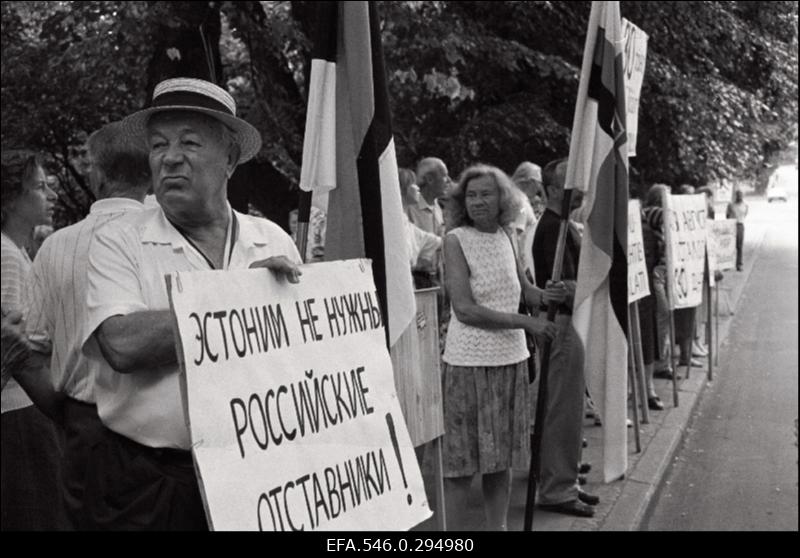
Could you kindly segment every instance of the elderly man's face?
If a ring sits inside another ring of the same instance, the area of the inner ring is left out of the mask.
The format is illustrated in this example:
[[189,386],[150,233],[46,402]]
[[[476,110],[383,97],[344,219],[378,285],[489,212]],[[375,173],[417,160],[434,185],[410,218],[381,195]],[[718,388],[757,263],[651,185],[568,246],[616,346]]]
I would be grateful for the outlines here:
[[214,120],[201,114],[189,112],[171,112],[154,115],[148,124],[149,159],[153,180],[154,192],[159,203],[169,214],[191,214],[199,217],[225,205],[227,180],[236,165],[228,145],[219,127]]
[[451,185],[451,180],[449,176],[448,170],[445,165],[437,165],[436,168],[427,175],[427,179],[429,186],[435,197],[439,198],[447,193]]

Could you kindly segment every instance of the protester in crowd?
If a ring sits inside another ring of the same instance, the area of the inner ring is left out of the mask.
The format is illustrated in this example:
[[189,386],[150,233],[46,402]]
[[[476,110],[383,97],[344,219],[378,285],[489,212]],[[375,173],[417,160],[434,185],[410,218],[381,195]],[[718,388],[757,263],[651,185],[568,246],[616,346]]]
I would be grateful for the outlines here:
[[453,305],[444,354],[444,471],[449,521],[463,529],[462,517],[473,476],[481,474],[487,525],[490,530],[506,530],[512,468],[525,468],[529,454],[528,352],[524,332],[552,339],[556,328],[543,318],[518,313],[522,288],[529,303],[539,304],[550,295],[521,283],[514,255],[513,236],[507,229],[518,210],[514,203],[513,186],[508,176],[495,167],[476,165],[465,170],[451,195],[452,209],[444,248],[447,271],[447,288]]
[[713,190],[709,186],[704,186],[697,189],[696,193],[701,193],[705,195],[707,212],[707,219],[714,221],[715,217],[714,196]]
[[[675,335],[675,340],[679,350],[679,365],[684,366],[703,367],[702,363],[693,357],[693,346],[695,338],[695,334],[697,307],[691,307],[689,308],[681,308],[673,310],[673,315]],[[683,184],[678,188],[679,195],[691,195],[695,194],[695,188],[687,184]],[[695,355],[699,356],[699,352],[695,351]]]
[[[666,239],[663,206],[665,196],[670,193],[670,188],[662,184],[654,184],[647,192],[642,213],[643,225],[648,228],[648,233],[655,236],[657,245],[663,248],[657,251],[659,256],[653,269],[651,286],[655,300],[656,324],[655,332],[656,340],[653,345],[657,350],[654,365],[654,378],[672,379],[673,371],[671,361],[671,340],[670,336],[671,320],[671,311],[667,295]],[[678,374],[677,378],[682,377]]]
[[[433,267],[434,263],[440,260],[441,256],[442,238],[436,234],[425,231],[412,223],[410,219],[406,218],[406,237],[410,263],[416,289],[427,283],[427,271]],[[416,176],[412,170],[404,168],[398,170],[401,201],[404,211],[418,203],[416,193],[412,188],[416,181]]]
[[429,157],[421,160],[417,166],[416,176],[420,194],[415,205],[409,206],[407,212],[411,222],[424,230],[441,236],[444,232],[444,220],[441,207],[435,202],[446,194],[451,182],[447,167],[442,160],[434,157]]
[[[312,205],[310,208],[308,228],[308,236],[306,248],[306,262],[320,262],[324,260],[324,251],[327,217],[324,211]],[[299,210],[295,209],[289,212],[289,227],[291,236],[294,242],[297,243],[297,237]]]
[[[705,336],[709,301],[704,288],[702,295],[701,304],[695,311],[696,322],[694,336],[694,340],[692,344],[692,357],[706,357],[708,354],[708,349],[703,340]],[[714,195],[712,190],[709,186],[704,186],[696,189],[696,193],[705,195],[707,215],[706,216],[708,221],[713,221],[715,217],[714,200]],[[708,280],[708,270],[704,268],[704,285]],[[715,278],[718,277],[721,279],[721,272],[716,272]],[[710,230],[711,224],[707,223],[706,227]]]
[[[444,196],[451,183],[447,168],[442,160],[434,157],[423,158],[418,164],[416,174],[419,193],[416,203],[408,206],[406,212],[411,222],[424,231],[440,236],[444,235],[444,217],[439,201]],[[428,267],[418,267],[415,276],[415,282],[419,288],[440,286],[442,281],[440,270],[440,261],[432,261]]]
[[527,280],[534,285],[533,277],[534,273],[532,255],[531,249],[536,225],[538,221],[534,213],[529,200],[525,193],[515,186],[513,190],[513,194],[516,199],[516,203],[519,207],[518,213],[510,225],[510,228],[514,234],[516,244],[519,248],[517,255],[519,264],[525,272]]
[[726,219],[736,219],[736,248],[737,258],[736,263],[737,271],[743,271],[743,251],[744,229],[744,221],[748,212],[748,206],[743,200],[743,194],[741,190],[734,191],[734,201],[729,203],[726,210]]
[[542,183],[542,178],[541,167],[529,161],[523,161],[517,168],[512,176],[513,183],[525,193],[531,205],[536,221],[540,218],[544,211],[545,207],[545,195]]
[[94,378],[105,361],[88,358],[81,353],[81,342],[86,336],[87,312],[86,307],[88,252],[93,233],[103,226],[113,226],[113,221],[125,214],[144,210],[142,202],[151,183],[147,151],[143,143],[132,143],[125,134],[119,121],[105,126],[88,137],[88,146],[91,169],[88,177],[91,190],[97,200],[91,207],[88,216],[80,222],[60,230],[47,239],[33,262],[30,303],[26,318],[26,333],[35,350],[50,355],[50,361],[43,371],[49,386],[62,396],[61,401],[65,437],[62,494],[66,511],[74,529],[90,529],[94,527],[86,516],[84,502],[84,484],[92,447],[102,438],[102,424],[98,416],[94,396]]
[[[586,390],[582,344],[572,325],[572,316],[581,240],[574,222],[568,221],[568,231],[564,253],[561,279],[557,284],[551,281],[560,226],[567,160],[561,159],[549,162],[542,173],[548,201],[545,212],[537,225],[533,243],[533,257],[536,283],[541,288],[558,289],[559,295],[553,297],[558,306],[555,322],[558,332],[552,344],[549,364],[547,409],[542,430],[539,489],[539,504],[543,509],[583,517],[592,517],[599,498],[580,489],[578,480],[582,448],[582,426],[584,414],[584,398]],[[580,208],[581,198],[579,191],[575,191],[571,200],[571,209]]]
[[[18,382],[26,383],[28,374],[16,369],[10,372],[18,377],[9,379],[2,390],[2,519],[0,526],[4,530],[50,530],[65,529],[67,525],[59,497],[60,476],[59,463],[61,451],[55,426],[33,403]],[[36,156],[2,152],[2,236],[2,270],[0,285],[0,303],[5,312],[24,314],[27,303],[25,290],[29,280],[31,262],[25,248],[34,228],[39,225],[51,224],[53,207],[57,195],[47,186],[43,169]],[[36,391],[36,384],[30,384],[31,391]]]
[[[108,529],[203,530],[207,524],[190,451],[191,441],[179,381],[176,346],[164,275],[176,271],[243,269],[250,267],[267,267],[292,282],[298,282],[300,257],[290,236],[272,222],[234,212],[227,200],[227,183],[237,165],[252,158],[261,148],[261,136],[255,128],[236,116],[235,102],[227,92],[212,83],[197,79],[181,78],[165,80],[156,86],[151,107],[127,117],[122,124],[132,141],[146,141],[155,193],[159,206],[125,215],[97,232],[89,249],[86,340],[83,349],[92,358],[104,358],[111,368],[101,368],[95,381],[95,397],[100,417],[105,426],[103,440],[93,450],[85,496],[93,523]],[[92,351],[92,336],[97,343],[99,356]]]
[[641,211],[641,226],[646,270],[651,292],[645,297],[639,299],[638,304],[640,322],[641,340],[648,408],[652,410],[663,410],[664,406],[654,387],[653,381],[656,362],[661,354],[660,344],[665,340],[658,335],[658,316],[657,311],[658,305],[655,284],[657,280],[661,281],[660,289],[663,295],[665,287],[663,283],[665,274],[656,279],[656,269],[660,264],[661,270],[665,269],[665,239],[663,233],[663,213],[660,204],[662,189],[651,189],[645,205]]

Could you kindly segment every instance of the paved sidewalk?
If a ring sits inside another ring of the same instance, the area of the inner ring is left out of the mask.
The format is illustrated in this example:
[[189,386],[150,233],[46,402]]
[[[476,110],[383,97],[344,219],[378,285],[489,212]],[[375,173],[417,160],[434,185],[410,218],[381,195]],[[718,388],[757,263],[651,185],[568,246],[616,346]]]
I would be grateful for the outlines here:
[[[662,411],[650,411],[650,424],[640,424],[641,452],[637,454],[633,428],[629,428],[628,446],[629,454],[628,473],[625,478],[608,484],[602,483],[601,460],[602,428],[595,426],[592,419],[586,419],[584,433],[589,445],[583,452],[583,460],[593,464],[585,490],[599,496],[601,500],[592,519],[578,518],[536,509],[533,530],[538,531],[629,531],[638,529],[679,445],[696,404],[707,383],[707,368],[692,368],[690,376],[679,381],[679,407],[673,407],[672,381],[655,379],[656,389],[666,408]],[[726,271],[720,286],[720,307],[724,306],[726,295],[731,309],[736,310],[766,232],[749,226],[745,248],[747,257],[744,272]],[[523,525],[528,471],[514,471],[511,505],[509,515],[509,530],[521,532]],[[480,482],[476,477],[473,482],[468,504],[466,531],[478,531],[484,528],[484,516]],[[719,347],[722,354],[734,315],[719,315]],[[430,462],[427,458],[423,470],[431,508],[435,506]],[[436,529],[436,515],[413,530],[431,531]],[[714,377],[723,372],[714,364]],[[687,368],[682,366],[677,369],[683,377]]]

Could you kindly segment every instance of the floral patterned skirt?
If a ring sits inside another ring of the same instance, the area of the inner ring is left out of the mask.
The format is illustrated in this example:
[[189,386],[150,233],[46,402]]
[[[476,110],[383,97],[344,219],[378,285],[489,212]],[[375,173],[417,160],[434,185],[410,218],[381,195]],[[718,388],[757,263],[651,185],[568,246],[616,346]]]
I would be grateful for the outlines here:
[[527,469],[530,455],[530,443],[529,394],[527,361],[496,367],[470,367],[454,366],[444,363],[443,391],[444,416],[443,459],[444,476],[449,478],[470,476],[476,473],[492,473],[510,469]]

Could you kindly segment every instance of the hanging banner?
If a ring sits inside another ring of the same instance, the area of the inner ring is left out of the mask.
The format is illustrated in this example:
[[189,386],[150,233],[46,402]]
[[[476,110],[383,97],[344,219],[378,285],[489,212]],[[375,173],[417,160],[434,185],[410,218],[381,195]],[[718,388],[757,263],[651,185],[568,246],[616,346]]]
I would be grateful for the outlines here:
[[628,201],[628,304],[650,295],[644,248],[641,221],[641,209],[639,200],[634,199]]
[[399,404],[369,260],[351,260],[302,266],[300,284],[291,284],[266,269],[175,273],[168,277],[171,307],[177,326],[194,456],[209,523],[214,530],[407,530],[430,516],[421,474]]
[[667,267],[672,309],[696,307],[702,302],[703,281],[706,253],[706,236],[707,208],[704,194],[686,195],[667,195],[665,204],[667,221],[665,225],[667,250]]
[[735,269],[736,265],[736,223],[735,219],[720,220],[708,221],[709,227],[708,235],[710,264],[712,270],[721,271]]
[[627,118],[627,131],[628,157],[635,157],[638,128],[638,121],[639,101],[644,74],[647,50],[648,35],[627,19],[622,18],[622,34],[624,42],[624,53],[623,60]]

